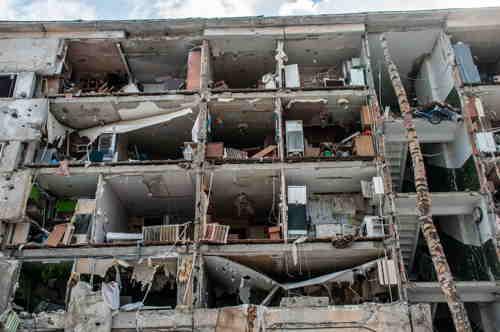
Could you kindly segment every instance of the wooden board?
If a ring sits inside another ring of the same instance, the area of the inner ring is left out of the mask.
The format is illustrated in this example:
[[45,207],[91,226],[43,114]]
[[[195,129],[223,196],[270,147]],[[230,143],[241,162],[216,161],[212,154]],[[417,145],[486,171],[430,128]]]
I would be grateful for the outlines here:
[[369,107],[367,106],[362,106],[361,109],[361,123],[364,129],[370,128],[374,121],[372,114]]
[[264,157],[272,152],[276,150],[277,146],[275,145],[270,145],[268,146],[262,150],[255,154],[250,158],[254,159],[259,159]]
[[30,227],[30,223],[19,223],[15,225],[13,237],[12,242],[11,244],[15,245],[22,244],[26,243],[27,241],[28,236]]
[[369,157],[374,157],[375,155],[373,144],[372,136],[366,135],[362,136],[359,136],[354,139],[356,155],[358,156]]
[[57,247],[63,238],[66,231],[66,228],[67,224],[59,224],[54,227],[54,228],[51,233],[50,233],[46,243],[48,247]]
[[207,143],[206,148],[206,157],[209,158],[223,158],[224,154],[224,145],[221,141],[216,143]]
[[72,224],[66,224],[67,226],[66,225],[64,236],[62,240],[62,244],[67,245],[71,244],[71,242],[75,228],[76,227]]

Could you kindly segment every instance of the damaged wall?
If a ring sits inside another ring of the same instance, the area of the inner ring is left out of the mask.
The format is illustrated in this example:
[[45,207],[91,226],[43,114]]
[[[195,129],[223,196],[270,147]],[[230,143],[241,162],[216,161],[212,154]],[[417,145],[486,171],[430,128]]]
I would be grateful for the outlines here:
[[128,218],[125,207],[120,200],[108,182],[101,177],[100,176],[96,198],[96,214],[95,223],[93,228],[92,241],[99,243],[105,242],[106,232],[127,232]]
[[[294,331],[301,330],[306,331],[329,330],[334,331],[339,330],[353,332],[372,331],[413,332],[428,332],[432,331],[429,305],[424,304],[411,307],[412,317],[410,321],[407,303],[381,304],[369,304],[338,307],[298,308],[277,308],[244,305],[236,307],[228,307],[217,309],[198,309],[193,312],[186,310],[167,310],[132,312],[120,312],[113,317],[112,324],[113,330],[136,330],[172,330],[181,331],[188,330],[221,332],[276,331]],[[62,329],[60,315],[54,312],[52,320],[48,314],[44,314],[37,320],[35,325],[32,319],[23,320],[22,331],[41,331],[45,329]],[[103,327],[94,331],[105,331]],[[90,318],[95,319],[95,312]]]
[[41,75],[52,75],[59,74],[62,70],[63,61],[66,50],[64,40],[53,38],[18,38],[14,39],[0,39],[0,49],[9,51],[0,53],[0,72],[13,73],[21,71],[34,71]]

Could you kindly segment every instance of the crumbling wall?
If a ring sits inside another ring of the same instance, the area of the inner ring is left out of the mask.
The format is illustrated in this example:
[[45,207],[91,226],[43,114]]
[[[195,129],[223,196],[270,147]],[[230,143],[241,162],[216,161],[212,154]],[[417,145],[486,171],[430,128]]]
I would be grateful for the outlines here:
[[64,56],[66,50],[64,40],[55,38],[15,38],[10,39],[0,39],[0,50],[8,50],[7,52],[3,51],[0,54],[0,72],[13,73],[23,71],[34,71],[42,75],[53,75],[58,74],[62,71],[62,67]]
[[111,332],[112,322],[111,308],[104,302],[100,292],[93,292],[90,285],[83,282],[78,282],[72,290],[70,303],[69,304],[65,319],[65,325],[64,330],[67,332]]
[[[288,308],[243,305],[235,307],[227,307],[215,309],[177,310],[152,310],[136,312],[120,312],[112,317],[112,330],[135,330],[196,331],[209,332],[290,331],[316,331],[320,330],[331,331],[340,330],[350,332],[358,332],[372,331],[383,332],[387,331],[396,332],[425,332],[432,331],[431,318],[429,305],[421,304],[410,307],[405,303],[381,304],[369,303],[361,305],[343,306]],[[54,329],[61,328],[56,322],[60,314],[54,313],[54,319],[40,319],[33,331],[41,331],[48,328]],[[25,320],[23,324],[24,330],[34,326],[32,320]],[[82,323],[87,322],[88,316],[84,316]],[[93,329],[87,331],[103,331],[103,329]],[[94,325],[96,320],[90,320]]]
[[20,221],[24,217],[27,200],[30,193],[31,183],[30,171],[19,171],[14,173],[4,173],[0,175],[0,220],[13,222]]
[[0,280],[0,313],[4,312],[7,308],[10,302],[10,300],[15,290],[15,286],[17,282],[17,278],[20,267],[19,261],[0,259],[0,270],[2,273]]
[[106,232],[123,232],[127,231],[128,218],[127,215],[126,210],[122,203],[108,182],[101,178],[99,182],[96,198],[97,205],[96,208],[96,216],[94,229],[92,237],[92,240],[97,243],[101,243],[105,242]]

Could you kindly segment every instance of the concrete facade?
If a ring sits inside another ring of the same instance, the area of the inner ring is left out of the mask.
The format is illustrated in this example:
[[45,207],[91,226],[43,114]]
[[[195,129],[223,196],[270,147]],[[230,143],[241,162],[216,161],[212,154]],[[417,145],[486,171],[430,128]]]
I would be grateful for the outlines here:
[[[20,319],[19,331],[131,331],[135,330],[216,331],[317,331],[448,331],[453,328],[416,215],[416,197],[406,135],[393,90],[383,63],[379,37],[384,32],[414,108],[422,111],[414,120],[426,164],[432,200],[432,213],[461,298],[475,327],[485,332],[498,329],[500,262],[497,188],[500,184],[497,151],[482,151],[476,133],[496,133],[500,64],[489,55],[500,50],[498,17],[500,8],[309,16],[102,22],[0,22],[0,43],[5,50],[0,56],[0,230],[4,271],[0,293],[0,312],[15,312]],[[483,81],[470,83],[461,76],[462,59],[455,53],[454,44],[467,43]],[[447,103],[453,116],[439,115],[439,122],[424,115],[430,102]],[[289,129],[300,120],[300,136]]]

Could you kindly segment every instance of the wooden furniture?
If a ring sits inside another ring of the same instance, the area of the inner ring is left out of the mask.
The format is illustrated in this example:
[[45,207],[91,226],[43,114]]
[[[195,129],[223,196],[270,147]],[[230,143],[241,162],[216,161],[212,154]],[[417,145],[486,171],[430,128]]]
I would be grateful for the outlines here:
[[371,135],[362,135],[364,136],[359,136],[354,139],[354,147],[356,156],[367,157],[375,157],[375,154],[373,144],[373,140]]
[[369,107],[365,105],[361,107],[361,112],[360,110],[361,116],[361,122],[363,129],[370,129],[372,124],[374,124],[374,118]]
[[187,241],[188,231],[187,233],[189,223],[182,224],[166,225],[148,226],[143,227],[143,242],[154,241],[158,241],[174,243],[177,242],[183,242]]
[[221,225],[217,223],[212,223],[204,225],[203,240],[206,241],[216,243],[227,243],[227,242],[230,226],[225,225]]

